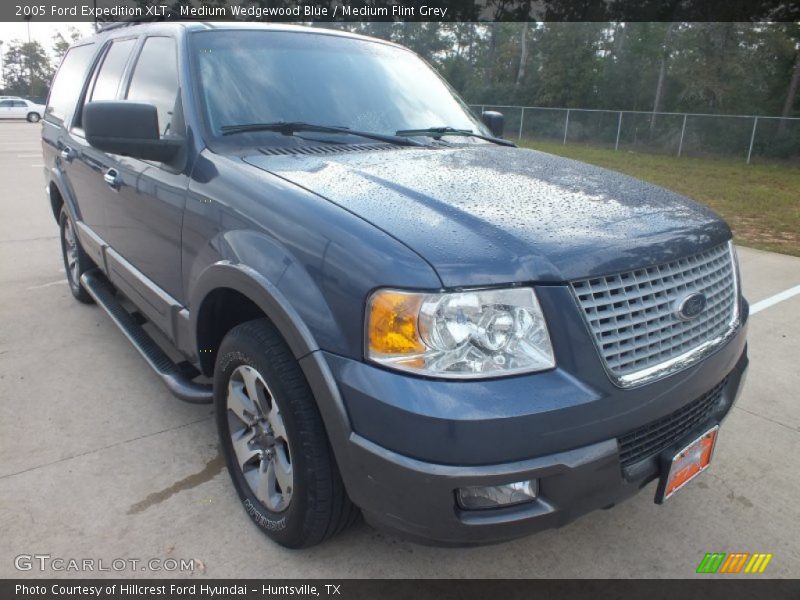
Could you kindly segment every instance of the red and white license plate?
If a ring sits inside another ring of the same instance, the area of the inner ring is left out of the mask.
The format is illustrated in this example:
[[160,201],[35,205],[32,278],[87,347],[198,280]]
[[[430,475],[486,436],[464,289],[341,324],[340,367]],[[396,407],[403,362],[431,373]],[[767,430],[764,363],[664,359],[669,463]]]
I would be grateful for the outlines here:
[[656,502],[660,504],[672,496],[696,477],[708,467],[713,454],[719,428],[718,424],[707,431],[674,455],[671,460],[666,462],[664,469],[665,473],[662,477],[656,497]]

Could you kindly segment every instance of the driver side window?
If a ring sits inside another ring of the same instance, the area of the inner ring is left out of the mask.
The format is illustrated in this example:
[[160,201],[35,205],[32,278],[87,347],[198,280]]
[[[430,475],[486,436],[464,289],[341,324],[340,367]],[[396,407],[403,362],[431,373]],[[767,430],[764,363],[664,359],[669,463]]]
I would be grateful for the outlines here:
[[176,41],[171,37],[150,37],[146,39],[134,68],[127,94],[128,100],[150,103],[157,107],[160,137],[176,133],[173,120],[179,100],[179,92]]
[[118,89],[130,55],[136,41],[135,38],[113,42],[105,56],[100,67],[91,93],[87,99],[89,101],[116,100]]
[[[135,38],[113,41],[97,67],[93,83],[86,93],[83,106],[91,101],[115,100],[118,96],[120,85],[132,51],[136,42]],[[82,127],[82,110],[76,120],[75,126]]]

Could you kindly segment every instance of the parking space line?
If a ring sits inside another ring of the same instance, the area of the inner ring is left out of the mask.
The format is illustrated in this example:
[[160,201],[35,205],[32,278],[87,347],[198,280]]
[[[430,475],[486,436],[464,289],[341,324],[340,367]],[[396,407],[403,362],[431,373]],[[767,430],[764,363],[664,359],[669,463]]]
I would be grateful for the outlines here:
[[44,288],[56,285],[64,284],[68,283],[66,279],[62,279],[60,280],[51,282],[26,288],[26,290],[32,290]]
[[800,294],[800,284],[751,305],[750,310],[751,315],[755,314],[763,310],[797,295]]

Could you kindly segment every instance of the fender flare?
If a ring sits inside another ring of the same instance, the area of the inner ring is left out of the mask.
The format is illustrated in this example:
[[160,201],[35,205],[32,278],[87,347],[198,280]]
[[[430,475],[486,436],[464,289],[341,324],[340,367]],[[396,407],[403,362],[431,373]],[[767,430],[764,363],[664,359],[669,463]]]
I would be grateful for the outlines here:
[[73,223],[77,223],[81,219],[77,203],[74,198],[67,185],[62,171],[54,166],[48,169],[48,178],[45,190],[52,207],[55,220],[58,222],[59,215],[56,214],[51,191],[51,185],[56,188]]
[[203,271],[192,289],[190,305],[190,339],[195,350],[199,352],[197,335],[198,321],[202,304],[208,295],[216,289],[229,288],[242,294],[254,302],[273,323],[284,338],[295,358],[298,359],[320,349],[311,332],[279,289],[275,285],[253,268],[243,264],[223,260],[212,264]]

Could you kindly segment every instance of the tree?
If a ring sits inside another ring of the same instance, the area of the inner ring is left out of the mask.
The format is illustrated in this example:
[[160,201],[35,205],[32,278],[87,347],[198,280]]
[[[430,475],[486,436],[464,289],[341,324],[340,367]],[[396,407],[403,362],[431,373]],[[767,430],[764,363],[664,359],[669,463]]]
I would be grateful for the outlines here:
[[798,94],[798,87],[800,87],[800,25],[794,23],[786,33],[794,47],[794,66],[792,70],[787,89],[783,106],[781,112],[781,118],[778,129],[778,136],[783,135],[786,131],[787,117],[791,116]]
[[741,91],[754,76],[746,71],[748,48],[745,33],[750,26],[733,23],[694,23],[681,25],[675,32],[674,72],[682,87],[677,102],[679,108],[694,112],[732,112],[738,103]]
[[779,135],[785,133],[786,123],[786,117],[790,116],[797,95],[798,87],[800,84],[800,50],[797,51],[796,58],[794,67],[787,91],[784,105],[781,114],[782,119],[781,119],[778,131]]
[[528,55],[528,47],[527,43],[528,29],[528,23],[526,22],[521,23],[520,42],[519,64],[515,84],[515,88],[519,88],[520,85],[525,75],[525,71]]
[[60,62],[61,59],[66,53],[70,46],[70,42],[65,39],[61,32],[57,31],[52,37],[53,42],[52,51],[56,61]]
[[650,122],[650,129],[653,130],[655,126],[656,114],[661,109],[661,104],[664,81],[666,74],[667,63],[670,55],[670,45],[671,37],[675,27],[675,23],[669,23],[666,28],[661,55],[659,63],[659,70],[653,104],[653,113]]
[[55,63],[58,64],[70,46],[82,37],[81,33],[76,27],[69,27],[69,40],[66,39],[60,31],[56,31],[52,37],[53,42],[52,51],[55,58]]
[[581,23],[546,23],[541,29],[536,49],[538,56],[540,80],[540,88],[537,94],[539,102],[546,106],[581,107],[592,107],[596,105],[602,67],[601,51],[605,44],[605,31],[609,25],[605,23],[583,22]]
[[[729,113],[796,116],[800,92],[800,24],[795,23],[533,22],[508,22],[410,23],[352,23],[316,24],[352,31],[408,45],[427,59],[470,103],[649,111]],[[486,4],[495,14],[525,19],[529,1],[491,0]]]
[[4,56],[3,75],[6,93],[12,95],[17,95],[35,99],[41,99],[47,96],[52,70],[50,59],[45,50],[39,42],[35,41],[24,43],[18,40],[12,40]]

